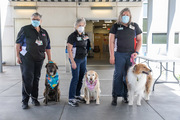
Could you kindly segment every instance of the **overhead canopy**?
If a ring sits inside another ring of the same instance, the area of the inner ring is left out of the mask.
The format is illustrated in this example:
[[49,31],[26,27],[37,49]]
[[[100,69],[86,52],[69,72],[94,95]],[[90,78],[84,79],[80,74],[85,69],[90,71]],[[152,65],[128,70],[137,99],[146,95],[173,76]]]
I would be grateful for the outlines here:
[[33,2],[33,1],[38,2],[140,2],[143,0],[31,0],[31,1],[25,0],[10,0],[8,1],[22,2],[22,1],[25,2]]

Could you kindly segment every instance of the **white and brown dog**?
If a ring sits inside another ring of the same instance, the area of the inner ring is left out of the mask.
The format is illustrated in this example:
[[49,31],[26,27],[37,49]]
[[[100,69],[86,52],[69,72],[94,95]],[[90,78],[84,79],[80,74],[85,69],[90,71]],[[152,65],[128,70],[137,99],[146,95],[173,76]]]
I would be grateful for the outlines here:
[[98,74],[94,71],[88,71],[85,76],[86,78],[85,82],[84,95],[85,101],[86,99],[86,104],[89,104],[90,102],[90,100],[96,100],[96,104],[100,104],[100,92],[101,92],[100,88],[100,84]]
[[141,64],[137,64],[130,67],[128,71],[126,80],[127,84],[128,90],[129,105],[133,105],[134,97],[135,93],[137,96],[138,94],[137,105],[141,105],[141,102],[142,96],[143,98],[145,93],[145,100],[149,100],[149,97],[151,92],[153,79],[152,78],[151,71],[146,65],[139,63]]

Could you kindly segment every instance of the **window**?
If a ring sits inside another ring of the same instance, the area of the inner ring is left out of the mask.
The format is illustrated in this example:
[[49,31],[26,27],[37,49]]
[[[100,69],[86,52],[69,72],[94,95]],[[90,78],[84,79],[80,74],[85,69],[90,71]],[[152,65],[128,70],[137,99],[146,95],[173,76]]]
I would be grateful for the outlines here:
[[179,33],[175,33],[174,42],[174,44],[179,44]]
[[143,33],[143,40],[142,44],[147,44],[147,33]]
[[147,18],[147,9],[148,5],[149,4],[145,3],[143,5],[143,18]]
[[167,42],[167,33],[153,33],[152,36],[152,44],[166,44]]
[[147,18],[143,18],[143,32],[147,32]]

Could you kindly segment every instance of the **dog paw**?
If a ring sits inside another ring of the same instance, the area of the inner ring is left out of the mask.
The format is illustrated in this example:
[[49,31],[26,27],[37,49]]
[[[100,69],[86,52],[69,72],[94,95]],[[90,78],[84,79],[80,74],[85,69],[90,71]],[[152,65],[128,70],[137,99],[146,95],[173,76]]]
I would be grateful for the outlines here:
[[97,106],[99,104],[101,103],[98,101],[96,101]]
[[145,99],[146,101],[150,100],[150,97],[147,97],[146,95]]
[[138,104],[136,105],[141,106],[141,103],[139,102],[136,103]]
[[86,104],[90,104],[90,102],[86,102]]

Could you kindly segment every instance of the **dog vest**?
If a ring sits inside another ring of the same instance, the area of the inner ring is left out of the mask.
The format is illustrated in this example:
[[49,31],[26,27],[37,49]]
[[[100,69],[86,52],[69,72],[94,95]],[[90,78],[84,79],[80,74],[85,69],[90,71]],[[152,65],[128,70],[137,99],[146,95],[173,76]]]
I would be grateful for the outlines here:
[[87,81],[89,80],[86,80],[87,87],[91,90],[93,90],[97,83],[97,80],[94,80],[96,81],[91,84]]
[[48,83],[51,87],[53,89],[56,87],[59,82],[59,79],[57,71],[56,74],[53,76],[48,76],[50,75],[46,74],[46,79]]

